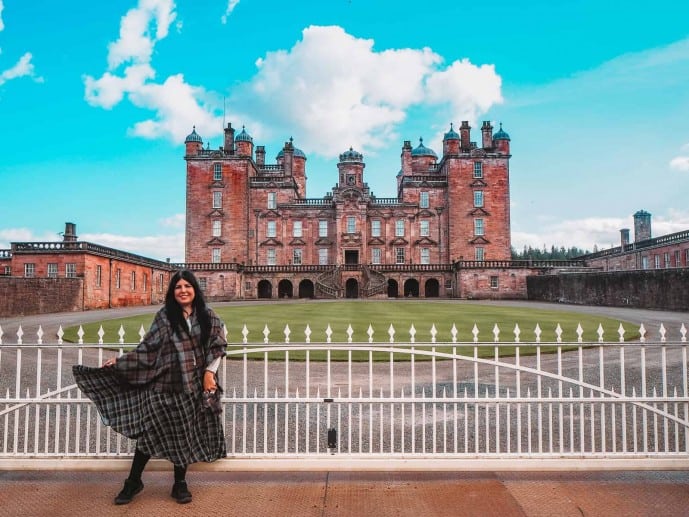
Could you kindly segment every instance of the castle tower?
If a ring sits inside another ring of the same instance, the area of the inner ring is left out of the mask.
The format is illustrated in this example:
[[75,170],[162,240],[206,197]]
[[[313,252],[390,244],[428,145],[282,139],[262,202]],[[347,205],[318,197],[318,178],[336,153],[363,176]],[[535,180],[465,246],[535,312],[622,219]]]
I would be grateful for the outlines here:
[[339,173],[339,184],[340,188],[349,187],[354,187],[363,188],[363,172],[365,165],[363,162],[363,155],[350,147],[350,149],[339,155],[339,162],[337,166]]
[[419,145],[411,151],[411,166],[413,174],[424,174],[432,170],[438,159],[437,154],[431,149],[423,145],[423,138],[419,138]]
[[449,131],[444,135],[443,142],[443,156],[454,155],[459,154],[460,148],[460,135],[454,131],[452,122]]
[[634,238],[635,242],[638,242],[652,238],[651,225],[651,214],[643,210],[638,210],[634,215],[634,231],[635,233]]
[[500,127],[493,137],[493,146],[497,151],[499,153],[505,155],[510,155],[510,138],[508,134],[502,129],[502,123],[500,123]]
[[203,146],[203,141],[200,135],[197,134],[194,125],[192,132],[185,139],[185,145],[186,155],[189,156],[198,154],[202,150]]
[[244,126],[241,131],[234,139],[235,147],[235,151],[238,156],[247,157],[253,157],[253,140],[251,136],[246,132]]

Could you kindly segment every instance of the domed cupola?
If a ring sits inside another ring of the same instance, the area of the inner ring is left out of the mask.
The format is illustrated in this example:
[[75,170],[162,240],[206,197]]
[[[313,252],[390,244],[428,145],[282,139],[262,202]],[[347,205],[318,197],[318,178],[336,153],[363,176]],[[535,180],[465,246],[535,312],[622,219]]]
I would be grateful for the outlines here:
[[508,134],[502,129],[502,123],[500,123],[500,128],[493,136],[494,149],[495,147],[500,154],[510,155],[510,138]]
[[[299,148],[293,147],[293,156],[296,157],[306,159],[306,156],[304,152],[300,149]],[[282,148],[278,154],[277,153],[276,160],[280,160],[284,158],[284,148],[283,150]]]
[[202,137],[195,131],[195,126],[193,126],[193,128],[192,133],[186,136],[185,140],[185,144],[190,143],[203,143]]
[[192,156],[201,153],[203,149],[203,142],[202,138],[195,130],[195,126],[193,126],[193,130],[190,134],[186,136],[185,141],[185,150],[187,156]]
[[502,128],[502,123],[500,123],[500,127],[498,131],[494,134],[493,139],[494,140],[505,140],[510,141],[510,137],[509,136]]
[[437,159],[437,154],[431,149],[423,145],[423,138],[420,138],[420,142],[418,147],[414,148],[411,153],[412,157],[420,157],[425,156],[432,157]]
[[251,136],[245,131],[245,127],[243,126],[241,131],[235,138],[235,142],[241,142],[239,141],[249,142],[253,143],[253,140]]
[[339,155],[340,162],[363,162],[363,155],[360,153],[354,150],[351,146],[350,149]]
[[444,135],[443,141],[452,140],[460,140],[460,135],[456,132],[455,132],[453,128],[453,124],[451,122],[450,130],[446,133]]

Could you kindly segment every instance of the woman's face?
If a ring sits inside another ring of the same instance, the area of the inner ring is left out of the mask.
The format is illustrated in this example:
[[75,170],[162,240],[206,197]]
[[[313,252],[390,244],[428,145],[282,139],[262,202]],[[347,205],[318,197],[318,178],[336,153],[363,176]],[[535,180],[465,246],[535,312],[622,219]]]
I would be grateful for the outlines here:
[[195,292],[193,286],[186,280],[182,278],[177,283],[175,286],[174,293],[175,299],[182,308],[186,308],[191,306],[195,296]]

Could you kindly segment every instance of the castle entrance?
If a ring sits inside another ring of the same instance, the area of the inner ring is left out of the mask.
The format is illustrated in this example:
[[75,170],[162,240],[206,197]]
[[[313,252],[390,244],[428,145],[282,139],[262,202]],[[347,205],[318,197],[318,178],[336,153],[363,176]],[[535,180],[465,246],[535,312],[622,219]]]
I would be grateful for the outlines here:
[[357,250],[344,250],[344,254],[345,264],[350,264],[354,265],[359,264],[359,251]]
[[346,281],[345,288],[345,298],[359,298],[359,289],[358,282],[355,278],[350,278]]

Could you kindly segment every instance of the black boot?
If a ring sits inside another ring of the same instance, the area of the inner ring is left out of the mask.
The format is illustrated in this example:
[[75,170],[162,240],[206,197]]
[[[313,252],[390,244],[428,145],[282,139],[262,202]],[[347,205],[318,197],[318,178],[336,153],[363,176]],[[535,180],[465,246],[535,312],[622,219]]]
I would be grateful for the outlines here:
[[135,495],[142,491],[144,486],[142,480],[134,481],[126,478],[123,488],[120,492],[115,498],[114,502],[118,505],[127,504],[132,500]]
[[185,480],[181,481],[176,481],[173,486],[172,490],[171,495],[178,503],[183,504],[188,503],[192,501],[192,495],[189,491]]

